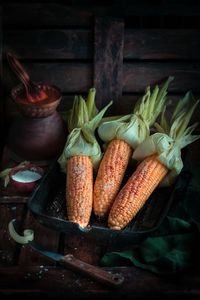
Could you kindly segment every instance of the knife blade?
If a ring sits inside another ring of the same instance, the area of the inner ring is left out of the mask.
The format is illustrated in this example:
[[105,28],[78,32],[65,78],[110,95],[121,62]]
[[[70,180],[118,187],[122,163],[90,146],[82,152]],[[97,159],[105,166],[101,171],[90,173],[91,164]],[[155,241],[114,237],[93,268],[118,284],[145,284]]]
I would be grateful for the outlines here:
[[50,251],[41,245],[35,242],[36,241],[31,241],[27,244],[29,245],[36,251],[49,258],[54,261],[58,262],[62,267],[68,268],[74,271],[77,271],[94,279],[104,284],[106,284],[110,286],[115,287],[122,286],[120,285],[124,282],[124,278],[121,274],[117,273],[114,274],[105,270],[101,268],[87,263],[76,258],[75,258],[73,254],[62,255],[62,254],[56,252]]

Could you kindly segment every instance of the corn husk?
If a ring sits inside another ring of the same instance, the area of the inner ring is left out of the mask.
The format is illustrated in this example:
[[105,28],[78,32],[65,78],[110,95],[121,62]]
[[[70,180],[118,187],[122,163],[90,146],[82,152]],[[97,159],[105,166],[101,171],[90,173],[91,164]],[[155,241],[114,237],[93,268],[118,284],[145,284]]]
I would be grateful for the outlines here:
[[173,79],[173,77],[169,77],[162,85],[161,87],[156,86],[151,93],[150,87],[147,87],[146,91],[144,96],[139,99],[135,106],[133,113],[119,118],[114,120],[109,120],[101,123],[98,129],[98,133],[101,139],[106,143],[107,143],[114,139],[121,139],[128,143],[134,149],[146,138],[150,135],[150,128],[154,123],[156,119],[163,109],[165,105],[166,101],[167,89],[169,84]]
[[93,88],[89,90],[88,98],[86,102],[80,95],[75,97],[72,109],[69,115],[68,122],[68,128],[70,132],[66,143],[62,153],[58,160],[62,171],[66,173],[66,167],[67,159],[73,156],[82,155],[90,156],[95,170],[97,168],[101,159],[102,155],[101,149],[97,141],[94,133],[96,129],[101,121],[103,116],[112,103],[112,101],[105,107],[104,107],[99,113],[95,105],[95,96],[96,90]]
[[157,154],[157,159],[162,163],[170,170],[162,182],[162,186],[168,186],[172,184],[177,176],[181,171],[183,167],[183,162],[181,156],[181,149],[198,139],[200,136],[198,135],[192,135],[192,133],[198,124],[196,123],[188,127],[191,117],[199,101],[195,101],[193,97],[191,92],[188,92],[183,99],[180,100],[177,105],[169,123],[165,117],[165,109],[162,115],[160,124],[156,123],[155,122],[155,126],[159,132],[150,136],[142,143],[136,148],[133,154],[133,159],[139,160],[139,161],[153,154]]

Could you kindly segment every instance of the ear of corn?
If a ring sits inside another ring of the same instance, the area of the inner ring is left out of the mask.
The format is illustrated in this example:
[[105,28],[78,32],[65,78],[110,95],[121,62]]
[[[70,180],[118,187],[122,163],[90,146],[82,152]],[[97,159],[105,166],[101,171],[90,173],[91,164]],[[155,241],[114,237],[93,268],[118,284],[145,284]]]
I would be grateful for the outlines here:
[[96,128],[99,124],[105,112],[112,103],[111,102],[99,112],[98,111],[95,105],[95,89],[93,88],[89,90],[88,98],[86,102],[81,96],[75,96],[73,106],[68,116],[68,128],[70,132],[62,154],[58,160],[62,171],[66,173],[66,196],[67,216],[69,221],[77,223],[82,227],[88,226],[92,209],[93,191],[93,168],[97,167],[101,158],[101,149],[95,137],[94,132]]
[[84,227],[88,225],[91,213],[93,196],[92,197],[93,183],[93,168],[92,163],[90,157],[86,156],[72,156],[67,163],[67,174],[66,189],[67,211],[69,221],[77,223],[82,227]]
[[124,176],[124,170],[126,170],[129,161],[131,157],[132,152],[132,148],[125,142],[121,140],[114,139],[109,144],[102,161],[99,168],[97,178],[95,182],[94,189],[94,213],[100,217],[105,216],[109,210],[112,203],[118,191]]
[[136,104],[134,111],[134,113],[129,116],[120,117],[119,119],[102,123],[99,127],[98,132],[103,141],[110,143],[101,161],[94,186],[94,202],[93,206],[94,212],[97,216],[102,217],[107,215],[113,203],[115,197],[119,190],[127,167],[134,148],[144,140],[148,135],[149,137],[150,130],[149,126],[154,122],[158,115],[164,107],[166,99],[167,88],[172,79],[170,76],[160,89],[157,85],[151,94],[150,87],[148,87],[145,94]]
[[167,173],[168,169],[156,159],[156,156],[152,156],[147,158],[141,163],[125,185],[119,193],[116,198],[109,214],[108,222],[108,226],[113,229],[118,230],[123,229],[134,217],[143,206],[153,191],[157,186],[162,179]]

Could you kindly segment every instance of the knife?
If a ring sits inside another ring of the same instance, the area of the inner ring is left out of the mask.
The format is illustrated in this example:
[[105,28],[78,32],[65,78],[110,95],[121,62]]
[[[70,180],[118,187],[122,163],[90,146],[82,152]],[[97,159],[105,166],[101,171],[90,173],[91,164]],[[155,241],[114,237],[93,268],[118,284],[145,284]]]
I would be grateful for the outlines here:
[[102,283],[107,284],[114,287],[120,286],[123,282],[124,278],[121,274],[117,273],[113,274],[99,267],[89,264],[78,259],[73,256],[75,255],[71,254],[63,255],[59,253],[47,250],[46,248],[39,244],[34,241],[31,241],[27,244],[29,245],[35,250],[38,252],[54,261],[58,262],[61,266],[68,268],[74,271],[77,271],[90,277]]
[[62,254],[48,250],[43,246],[34,241],[34,232],[29,229],[24,230],[23,236],[18,234],[15,228],[14,224],[16,223],[16,219],[14,219],[9,222],[8,226],[8,230],[12,238],[17,242],[21,244],[28,244],[36,251],[65,267],[89,276],[90,277],[97,280],[102,283],[115,287],[120,286],[124,281],[124,277],[120,274],[117,273],[113,274],[101,268],[87,263],[75,258],[73,254],[62,255]]

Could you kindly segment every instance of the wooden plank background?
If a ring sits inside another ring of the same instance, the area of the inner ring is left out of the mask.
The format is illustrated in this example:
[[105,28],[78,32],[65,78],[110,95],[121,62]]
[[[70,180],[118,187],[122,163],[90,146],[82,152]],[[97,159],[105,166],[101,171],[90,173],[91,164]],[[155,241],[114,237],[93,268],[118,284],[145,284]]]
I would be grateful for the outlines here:
[[[94,85],[97,90],[97,102],[99,107],[105,106],[111,99],[115,101],[108,113],[124,114],[130,112],[138,99],[144,92],[147,85],[154,85],[160,82],[170,75],[175,77],[169,88],[169,96],[167,113],[170,115],[176,103],[190,89],[196,98],[200,98],[200,26],[198,21],[200,13],[200,5],[192,2],[190,6],[184,1],[154,1],[149,5],[147,0],[133,5],[132,1],[125,1],[122,6],[118,0],[114,5],[97,0],[96,5],[91,5],[89,0],[85,6],[83,1],[76,1],[76,6],[65,5],[63,2],[47,3],[43,1],[35,3],[21,3],[17,1],[5,2],[2,8],[3,14],[3,34],[4,38],[3,49],[3,84],[5,96],[2,102],[6,117],[6,128],[9,128],[9,123],[15,115],[19,113],[10,96],[11,88],[17,84],[18,80],[11,70],[6,61],[5,56],[6,51],[11,51],[16,54],[29,73],[32,79],[36,81],[41,81],[58,86],[62,92],[62,100],[58,108],[62,114],[71,108],[75,93],[86,96],[89,88]],[[192,121],[200,121],[200,104],[195,111]],[[142,8],[145,2],[145,10]],[[19,14],[24,18],[18,18]],[[196,148],[199,142],[195,142]]]

